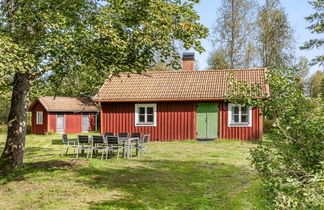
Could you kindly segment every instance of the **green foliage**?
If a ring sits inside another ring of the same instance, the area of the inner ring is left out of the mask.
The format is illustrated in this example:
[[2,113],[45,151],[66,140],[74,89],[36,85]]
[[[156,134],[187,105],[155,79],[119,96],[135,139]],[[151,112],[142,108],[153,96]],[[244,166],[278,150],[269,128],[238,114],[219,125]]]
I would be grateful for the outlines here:
[[[310,24],[307,28],[313,33],[320,34],[324,33],[324,19],[323,21],[324,13],[324,1],[322,0],[312,0],[314,1],[309,1],[309,2],[313,7],[316,11],[315,13],[305,18]],[[318,38],[316,39],[312,39],[307,42],[301,47],[299,48],[303,49],[308,50],[315,48],[322,48],[324,43],[324,39],[322,38]],[[324,57],[323,55],[319,55],[312,60],[313,65],[317,64],[324,65]]]
[[[6,170],[22,165],[23,149],[20,145],[24,145],[25,138],[21,131],[25,132],[26,119],[25,110],[21,107],[27,107],[28,103],[26,99],[29,95],[33,98],[41,94],[52,95],[60,94],[65,95],[81,95],[92,96],[110,73],[116,75],[124,71],[141,73],[154,64],[154,55],[158,54],[163,58],[172,58],[169,65],[173,68],[179,68],[179,56],[174,45],[174,41],[181,42],[186,49],[192,48],[200,52],[204,51],[199,40],[207,37],[208,29],[199,23],[199,17],[194,10],[194,5],[200,0],[191,0],[183,2],[179,0],[108,0],[104,1],[88,0],[0,0],[0,76],[5,79],[0,80],[0,90],[12,86],[12,77],[18,78],[12,91],[15,98],[22,99],[12,104],[8,120],[13,123],[8,133],[8,143],[0,161],[2,168]],[[36,85],[32,87],[33,94],[30,93],[29,87],[34,81]],[[24,87],[24,92],[18,89]],[[18,132],[19,136],[15,137]]]
[[14,73],[18,71],[29,71],[35,80],[32,90],[31,98],[41,95],[93,96],[110,73],[117,74],[122,71],[141,72],[154,65],[154,55],[159,54],[160,58],[169,61],[170,68],[175,69],[180,68],[178,52],[173,43],[176,41],[181,42],[186,49],[192,48],[200,52],[204,50],[201,45],[199,39],[206,38],[208,30],[198,22],[200,18],[193,9],[195,3],[200,1],[188,1],[183,3],[177,0],[160,1],[150,0],[104,1],[100,4],[91,0],[65,0],[58,3],[53,0],[40,1],[32,0],[24,0],[18,4],[13,1],[2,1],[0,26],[0,74],[5,79],[0,81],[0,88],[5,85],[9,86]]
[[[323,181],[324,147],[323,141],[324,137],[324,101],[319,98],[312,98],[305,96],[302,89],[298,85],[301,79],[294,69],[283,69],[275,68],[269,70],[267,74],[266,81],[269,86],[271,93],[270,97],[266,98],[262,98],[262,91],[258,91],[256,85],[251,85],[230,79],[234,93],[229,95],[229,99],[234,102],[259,107],[266,118],[275,119],[274,126],[270,133],[268,141],[251,150],[251,163],[258,171],[268,192],[269,198],[275,203],[277,207],[282,209],[299,208],[306,209],[323,207],[323,189],[321,185]],[[241,90],[245,90],[245,94],[235,94]],[[255,88],[256,93],[249,92]]]
[[208,68],[211,69],[228,69],[231,67],[226,59],[226,55],[224,51],[219,49],[214,52],[210,54],[210,56],[208,60]]
[[310,77],[308,86],[309,90],[309,94],[311,97],[315,97],[322,96],[320,97],[324,98],[324,72],[320,71],[317,71]]
[[[228,62],[229,68],[247,68],[251,65],[254,52],[254,48],[252,45],[253,41],[254,21],[254,16],[257,3],[253,0],[222,0],[222,4],[219,9],[215,27],[214,29],[215,37],[214,42],[217,49],[221,49],[223,56],[225,56],[226,63],[223,61],[215,61],[217,62],[221,62],[221,65],[214,69],[218,69]],[[216,59],[223,59],[220,57],[220,52],[216,51]],[[211,58],[212,61],[215,58]]]
[[263,67],[278,66],[290,66],[292,59],[293,55],[290,51],[294,46],[294,39],[292,30],[289,24],[287,15],[284,10],[280,6],[280,0],[267,0],[265,4],[259,8],[257,22],[257,30],[258,50],[261,61]]

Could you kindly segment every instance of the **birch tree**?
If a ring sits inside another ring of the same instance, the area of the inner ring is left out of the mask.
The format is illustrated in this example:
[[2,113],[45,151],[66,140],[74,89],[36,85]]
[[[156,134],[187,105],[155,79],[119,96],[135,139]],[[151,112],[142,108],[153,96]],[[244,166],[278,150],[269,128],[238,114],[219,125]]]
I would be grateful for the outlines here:
[[252,62],[251,58],[252,58],[253,51],[247,50],[248,48],[252,49],[253,42],[252,42],[254,35],[253,29],[254,19],[255,19],[253,15],[256,7],[256,3],[252,0],[223,0],[222,5],[219,9],[215,27],[214,30],[215,37],[214,42],[216,48],[215,53],[224,52],[226,60],[229,64],[230,68],[249,68]]
[[293,32],[288,21],[287,15],[284,11],[280,6],[279,0],[266,0],[265,5],[261,6],[258,11],[257,28],[258,28],[257,33],[258,50],[261,61],[261,65],[264,67],[275,66],[289,66],[293,59],[292,49],[294,48],[294,41]]

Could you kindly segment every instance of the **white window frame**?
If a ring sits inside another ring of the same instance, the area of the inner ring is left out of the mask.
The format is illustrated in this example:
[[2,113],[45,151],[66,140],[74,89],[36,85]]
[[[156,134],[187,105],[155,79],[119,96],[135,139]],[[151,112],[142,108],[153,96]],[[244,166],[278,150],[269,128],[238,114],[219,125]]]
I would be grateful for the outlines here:
[[37,111],[36,114],[36,125],[43,125],[43,112],[41,111]]
[[239,106],[239,119],[241,119],[241,107],[244,107],[244,105],[236,104],[229,103],[228,106],[228,127],[252,127],[252,111],[253,107],[249,106],[248,109],[248,122],[233,122],[233,120],[232,115],[233,117],[232,108],[235,107]]
[[[155,103],[153,104],[135,104],[135,125],[136,127],[141,126],[154,126],[154,127],[156,126],[157,116],[156,110],[157,105]],[[147,123],[147,112],[146,114],[147,107],[153,107],[153,115],[154,113],[153,119],[153,123]],[[141,107],[145,107],[145,119],[146,123],[139,122],[139,108],[143,108]]]

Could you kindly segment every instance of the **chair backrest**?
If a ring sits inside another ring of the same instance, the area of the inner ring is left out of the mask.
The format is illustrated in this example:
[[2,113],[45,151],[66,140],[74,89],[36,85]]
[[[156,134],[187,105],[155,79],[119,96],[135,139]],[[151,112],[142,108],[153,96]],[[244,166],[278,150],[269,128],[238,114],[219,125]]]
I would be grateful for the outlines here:
[[129,134],[127,133],[118,133],[118,137],[121,138],[128,138]]
[[93,145],[94,144],[100,144],[104,143],[104,137],[99,135],[96,135],[92,136]]
[[114,145],[119,144],[119,137],[117,136],[107,136],[107,143],[110,145]]
[[131,133],[131,138],[137,138],[141,139],[142,135],[141,133]]
[[114,136],[114,133],[112,132],[106,132],[104,135],[104,137],[110,136]]
[[89,136],[87,135],[79,135],[78,134],[77,139],[78,144],[88,144],[89,142]]
[[64,143],[68,143],[69,142],[67,134],[63,134],[62,137],[63,144]]
[[148,143],[150,140],[150,134],[146,134],[145,136],[144,134],[143,141],[144,143]]

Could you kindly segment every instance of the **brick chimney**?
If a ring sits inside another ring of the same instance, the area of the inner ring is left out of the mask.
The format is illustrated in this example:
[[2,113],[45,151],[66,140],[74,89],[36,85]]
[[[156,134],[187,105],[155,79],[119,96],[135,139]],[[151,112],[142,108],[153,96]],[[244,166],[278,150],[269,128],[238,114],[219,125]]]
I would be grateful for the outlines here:
[[194,52],[187,52],[183,53],[183,58],[182,56],[183,63],[183,67],[182,67],[184,71],[194,71],[195,69],[194,70],[195,63],[195,59]]

